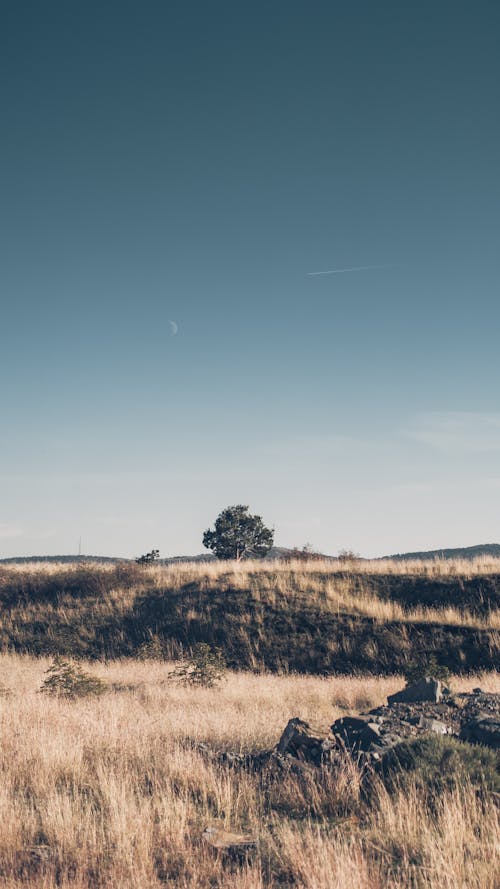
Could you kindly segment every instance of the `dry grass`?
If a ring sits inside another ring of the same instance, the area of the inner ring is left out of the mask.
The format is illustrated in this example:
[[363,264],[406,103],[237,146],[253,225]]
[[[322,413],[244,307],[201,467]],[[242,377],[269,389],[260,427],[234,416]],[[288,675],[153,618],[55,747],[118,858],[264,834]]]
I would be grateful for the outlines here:
[[403,671],[429,657],[459,673],[496,668],[500,651],[500,573],[497,561],[415,563],[375,562],[344,563],[298,560],[294,562],[188,563],[141,568],[133,563],[113,565],[70,565],[51,563],[0,566],[0,649],[41,655],[57,653],[85,658],[113,658],[136,655],[145,644],[158,643],[167,657],[176,658],[188,646],[201,641],[220,647],[231,666],[259,671],[330,673]]
[[[471,560],[459,559],[438,559],[426,561],[362,560],[347,563],[325,560],[268,562],[264,561],[180,563],[163,566],[155,565],[138,568],[135,564],[123,564],[124,579],[108,591],[101,607],[112,607],[116,614],[125,611],[132,603],[138,590],[145,586],[177,592],[193,584],[202,593],[247,590],[255,601],[262,600],[276,605],[282,600],[307,599],[308,603],[316,603],[324,610],[336,613],[359,615],[373,618],[380,622],[399,622],[471,627],[479,629],[500,630],[500,608],[489,608],[483,616],[474,610],[447,605],[438,608],[422,606],[408,607],[398,601],[378,596],[367,581],[371,577],[453,579],[459,584],[463,581],[500,574],[500,559],[482,557]],[[117,570],[115,565],[104,563],[71,564],[52,562],[40,562],[0,566],[0,589],[7,580],[15,580],[21,590],[25,581],[81,574],[104,578]],[[25,605],[22,616],[26,621],[38,605]]]
[[[492,800],[479,800],[470,789],[443,797],[433,807],[412,794],[390,799],[381,788],[372,809],[361,804],[355,773],[347,767],[334,781],[302,782],[290,776],[266,787],[256,775],[228,771],[209,762],[192,745],[201,740],[216,749],[261,750],[275,744],[288,718],[298,715],[327,725],[345,711],[377,705],[401,684],[401,678],[280,676],[231,673],[220,689],[181,688],[169,682],[170,665],[154,662],[119,661],[85,667],[108,683],[111,691],[100,698],[72,702],[44,697],[38,692],[48,661],[5,655],[0,658],[0,679],[11,694],[0,697],[0,727],[2,746],[0,793],[0,885],[13,888],[29,885],[41,889],[148,889],[171,886],[199,889],[264,889],[286,885],[317,889],[496,889],[499,877],[497,810]],[[209,850],[201,837],[207,823],[258,834],[258,851],[246,861],[230,860]],[[454,680],[457,690],[479,685],[500,692],[499,673]]]
[[[228,571],[241,578],[255,572],[267,573],[271,571],[281,574],[291,571],[302,574],[331,573],[344,573],[348,571],[365,574],[412,575],[431,577],[444,577],[457,575],[467,578],[500,573],[500,558],[484,556],[471,559],[450,559],[438,558],[425,560],[365,559],[355,559],[346,561],[329,559],[264,560],[222,561],[212,560],[204,562],[179,562],[166,565],[156,564],[141,567],[140,571],[146,571],[151,575],[163,580],[177,576],[194,580],[201,576],[206,576],[213,579]],[[36,572],[56,574],[62,570],[71,570],[78,571],[82,569],[105,571],[113,571],[116,563],[94,562],[74,563],[50,561],[19,563],[4,563],[3,568],[21,574]],[[135,563],[124,562],[120,564],[135,567]]]

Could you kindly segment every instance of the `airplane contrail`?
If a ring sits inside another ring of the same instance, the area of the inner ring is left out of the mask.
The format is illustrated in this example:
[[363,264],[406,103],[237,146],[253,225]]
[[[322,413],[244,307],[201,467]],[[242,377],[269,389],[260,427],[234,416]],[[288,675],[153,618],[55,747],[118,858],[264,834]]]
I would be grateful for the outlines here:
[[372,270],[392,268],[396,266],[389,264],[385,264],[383,265],[372,265],[353,267],[341,268],[323,271],[316,271],[307,273],[308,277],[328,275],[361,271],[366,270]]

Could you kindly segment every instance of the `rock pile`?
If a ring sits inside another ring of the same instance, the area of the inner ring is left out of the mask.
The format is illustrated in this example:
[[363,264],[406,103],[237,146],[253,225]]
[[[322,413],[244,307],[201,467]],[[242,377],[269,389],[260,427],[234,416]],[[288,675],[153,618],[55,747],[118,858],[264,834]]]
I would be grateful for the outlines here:
[[496,749],[500,749],[500,717],[488,717],[482,716],[464,724],[459,735],[460,739],[474,743],[478,743]]
[[[338,718],[328,732],[297,717],[289,720],[275,749],[254,754],[224,752],[214,753],[204,744],[193,745],[199,752],[224,766],[258,772],[263,786],[269,786],[290,774],[306,779],[317,779],[320,767],[335,768],[336,764],[344,763],[346,751],[363,769],[362,776],[369,777],[374,771],[386,776],[391,767],[391,758],[397,762],[405,741],[434,733],[453,736],[461,740],[500,750],[500,694],[488,693],[477,688],[471,693],[453,694],[433,677],[427,677],[388,697],[388,703],[366,713]],[[249,855],[257,849],[258,841],[254,835],[229,832],[220,825],[208,825],[201,837],[217,854],[247,861]]]
[[471,693],[453,694],[433,677],[427,677],[388,697],[388,703],[362,714],[336,719],[328,732],[297,717],[289,720],[275,749],[256,754],[224,752],[215,753],[205,744],[196,744],[196,749],[219,764],[229,767],[258,771],[269,768],[276,773],[291,772],[298,775],[313,774],[316,768],[323,766],[335,766],[347,752],[361,765],[378,766],[389,752],[405,741],[434,733],[453,736],[458,739],[500,750],[500,694],[489,693],[477,688]]
[[365,763],[375,763],[382,760],[385,754],[403,741],[430,733],[447,734],[495,749],[500,749],[500,695],[476,689],[470,694],[464,693],[454,695],[433,677],[427,677],[388,697],[388,704],[359,715],[342,717],[333,723],[329,733],[322,734],[298,718],[289,721],[276,748],[279,754],[292,756],[316,766],[335,759],[335,752],[344,748]]

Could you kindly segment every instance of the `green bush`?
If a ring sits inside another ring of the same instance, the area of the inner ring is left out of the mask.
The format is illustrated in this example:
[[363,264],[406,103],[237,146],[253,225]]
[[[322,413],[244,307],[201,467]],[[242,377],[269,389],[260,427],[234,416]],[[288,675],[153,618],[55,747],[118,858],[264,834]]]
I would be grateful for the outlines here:
[[46,677],[40,689],[42,693],[71,699],[102,694],[107,688],[106,683],[84,671],[80,666],[56,656],[51,665],[45,673]]
[[137,651],[137,655],[138,659],[145,661],[151,660],[164,661],[168,659],[165,641],[156,634],[151,634],[148,639],[143,642],[139,647]]
[[192,650],[191,658],[183,662],[172,672],[171,677],[175,680],[188,685],[207,687],[213,687],[220,682],[226,669],[226,663],[220,648],[201,641],[195,645]]
[[430,676],[447,684],[450,679],[450,671],[448,667],[438,663],[435,655],[432,655],[424,661],[413,661],[409,663],[404,670],[404,674],[407,684],[411,684],[423,678]]
[[500,793],[500,779],[498,755],[492,750],[460,741],[454,738],[438,735],[427,735],[416,739],[399,744],[386,754],[380,765],[380,773],[385,786],[391,791],[414,782],[420,789],[440,792],[446,789],[451,789],[468,782],[477,787],[482,787],[495,792]]

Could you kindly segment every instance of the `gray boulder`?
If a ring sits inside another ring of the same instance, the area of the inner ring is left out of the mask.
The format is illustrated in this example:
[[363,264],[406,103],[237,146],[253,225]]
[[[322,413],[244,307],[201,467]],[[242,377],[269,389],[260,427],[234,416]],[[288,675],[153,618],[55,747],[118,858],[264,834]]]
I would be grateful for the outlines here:
[[433,718],[421,716],[418,725],[426,731],[431,732],[438,734],[448,734],[448,726],[443,722],[439,720]]
[[335,736],[340,737],[348,748],[357,750],[366,751],[370,749],[373,744],[377,744],[380,740],[380,725],[369,716],[347,716],[336,720],[331,727],[331,731]]
[[297,717],[290,720],[285,728],[277,745],[276,752],[281,755],[291,755],[304,761],[318,765],[328,760],[333,749],[336,745],[334,739],[319,728],[313,726]]
[[418,681],[407,686],[399,692],[388,696],[388,704],[391,705],[395,703],[408,703],[427,702],[440,703],[442,696],[442,685],[441,681],[430,677],[425,677]]

